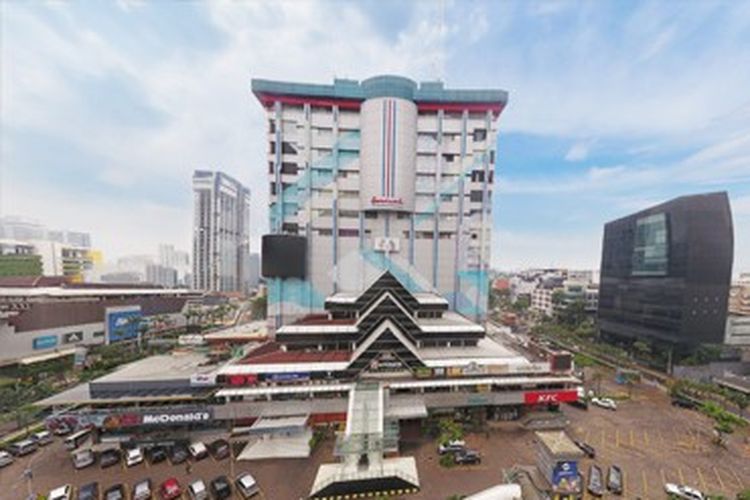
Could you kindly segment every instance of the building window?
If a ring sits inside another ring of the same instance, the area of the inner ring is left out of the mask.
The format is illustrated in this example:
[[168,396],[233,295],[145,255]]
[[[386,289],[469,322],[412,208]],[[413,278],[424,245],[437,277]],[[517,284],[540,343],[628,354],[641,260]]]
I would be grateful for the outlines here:
[[456,154],[450,154],[446,153],[442,155],[445,162],[450,163],[454,162]]
[[472,182],[484,182],[484,178],[485,178],[483,170],[473,170],[471,173],[471,178]]
[[495,151],[493,150],[491,150],[489,154],[489,160],[490,164],[494,164],[495,162]]
[[486,140],[487,134],[487,130],[483,128],[478,128],[473,131],[473,140],[476,142],[480,142]]
[[104,331],[94,331],[92,335],[93,338],[97,338],[104,337],[105,333]]
[[296,175],[298,171],[298,166],[296,163],[290,162],[283,162],[281,166],[281,173],[284,174],[289,174]]
[[274,169],[274,162],[268,162],[269,168],[269,174],[274,174],[275,170]]
[[480,190],[472,190],[470,194],[470,201],[473,202],[482,202],[483,198],[483,192]]
[[443,202],[452,202],[454,198],[455,195],[451,194],[447,194],[443,193],[444,194],[440,194],[440,200]]
[[340,210],[339,213],[339,217],[344,218],[358,218],[358,212],[354,210]]
[[653,275],[662,276],[667,274],[668,264],[668,232],[666,214],[661,213],[639,218],[636,222],[635,238],[632,259],[632,276],[646,276]]
[[315,233],[316,231],[319,236],[332,236],[332,229],[325,229],[319,228],[321,229],[315,229]]
[[272,196],[276,195],[276,183],[272,182],[270,184],[270,193]]
[[290,234],[294,234],[294,235],[298,234],[299,228],[298,224],[296,223],[283,223],[282,226],[282,232],[285,233]]
[[359,230],[357,229],[341,228],[338,231],[339,237],[358,237],[359,235]]
[[373,211],[365,211],[364,214],[364,218],[367,219],[377,219],[377,212]]
[[282,142],[282,154],[295,154],[297,153],[297,149],[288,142]]
[[269,133],[275,133],[276,129],[274,120],[269,120]]

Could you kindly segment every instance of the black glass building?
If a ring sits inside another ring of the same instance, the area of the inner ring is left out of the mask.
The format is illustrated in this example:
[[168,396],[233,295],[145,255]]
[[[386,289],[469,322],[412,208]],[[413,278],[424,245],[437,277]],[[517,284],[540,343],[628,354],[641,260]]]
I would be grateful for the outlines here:
[[728,195],[724,192],[680,197],[606,224],[604,231],[598,316],[601,335],[605,337],[643,339],[668,343],[685,349],[703,343],[723,343],[733,256],[733,228]]

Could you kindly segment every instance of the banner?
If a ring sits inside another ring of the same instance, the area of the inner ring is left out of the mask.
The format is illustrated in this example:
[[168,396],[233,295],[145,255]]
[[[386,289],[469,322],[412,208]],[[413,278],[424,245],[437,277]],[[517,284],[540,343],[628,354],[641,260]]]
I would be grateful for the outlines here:
[[554,404],[566,402],[575,402],[578,398],[578,394],[576,389],[570,390],[548,391],[533,391],[524,393],[524,404]]
[[108,344],[125,340],[129,340],[137,338],[139,334],[139,330],[142,317],[140,305],[128,306],[107,308],[105,314],[106,340]]

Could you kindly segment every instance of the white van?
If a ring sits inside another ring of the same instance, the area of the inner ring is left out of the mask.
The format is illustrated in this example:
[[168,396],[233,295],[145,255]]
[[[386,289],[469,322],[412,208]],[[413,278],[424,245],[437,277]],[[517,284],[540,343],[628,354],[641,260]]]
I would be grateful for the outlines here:
[[32,434],[31,439],[36,442],[40,446],[44,446],[53,442],[53,438],[52,434],[48,431],[45,430]]
[[92,450],[81,450],[72,454],[72,458],[75,469],[81,469],[93,465],[95,462],[95,456]]
[[11,464],[14,460],[13,456],[9,453],[5,451],[0,451],[0,467],[4,467]]
[[235,483],[239,492],[244,499],[249,499],[260,492],[259,488],[257,483],[252,475],[248,473],[245,473],[236,479]]
[[37,443],[30,439],[26,439],[12,444],[9,449],[12,454],[16,456],[23,456],[35,452],[38,448]]
[[189,497],[193,500],[204,500],[208,499],[208,492],[204,482],[201,480],[197,480],[190,484],[188,489]]

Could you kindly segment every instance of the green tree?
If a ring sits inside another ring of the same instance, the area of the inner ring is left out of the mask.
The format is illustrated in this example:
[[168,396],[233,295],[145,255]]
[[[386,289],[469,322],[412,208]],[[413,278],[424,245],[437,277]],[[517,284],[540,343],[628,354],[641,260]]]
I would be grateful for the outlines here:
[[251,316],[253,320],[260,320],[266,318],[267,310],[267,295],[263,295],[255,298],[252,303],[251,308]]

